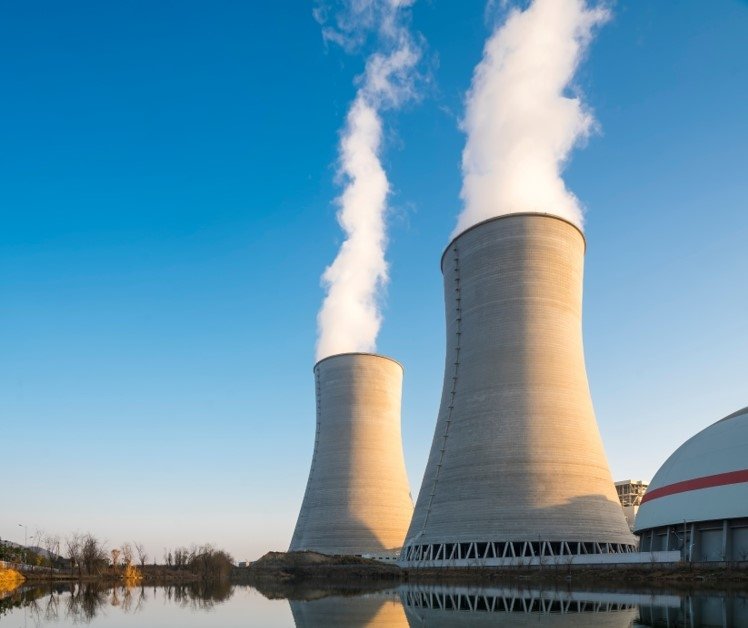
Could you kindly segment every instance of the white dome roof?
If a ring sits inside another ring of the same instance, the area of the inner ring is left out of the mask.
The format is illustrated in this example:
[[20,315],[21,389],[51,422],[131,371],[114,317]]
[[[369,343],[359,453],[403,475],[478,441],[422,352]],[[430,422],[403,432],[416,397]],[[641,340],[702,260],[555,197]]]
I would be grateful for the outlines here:
[[635,532],[668,525],[682,525],[686,522],[729,519],[748,517],[748,406],[713,424],[688,440],[672,454],[655,475],[643,499],[635,521]]

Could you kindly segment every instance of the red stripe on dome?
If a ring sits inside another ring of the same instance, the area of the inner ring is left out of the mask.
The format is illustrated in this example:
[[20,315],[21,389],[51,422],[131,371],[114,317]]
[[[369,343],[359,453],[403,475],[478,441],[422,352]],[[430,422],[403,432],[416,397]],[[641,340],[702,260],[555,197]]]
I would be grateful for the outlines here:
[[712,475],[679,482],[649,491],[643,497],[641,503],[666,496],[695,490],[748,482],[748,469]]

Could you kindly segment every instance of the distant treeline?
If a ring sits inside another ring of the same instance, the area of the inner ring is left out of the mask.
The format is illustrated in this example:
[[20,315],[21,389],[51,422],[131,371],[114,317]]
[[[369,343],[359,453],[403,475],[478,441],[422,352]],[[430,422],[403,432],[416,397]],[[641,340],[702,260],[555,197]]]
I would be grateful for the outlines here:
[[167,571],[186,572],[192,574],[201,580],[221,580],[229,577],[233,565],[233,559],[230,554],[209,544],[164,549],[163,564],[159,566],[155,559],[149,563],[150,558],[142,543],[135,542],[109,548],[106,543],[91,533],[74,533],[61,540],[59,536],[38,531],[31,538],[35,545],[30,548],[0,540],[0,560],[54,569],[82,578],[109,575],[121,575],[125,577],[141,577],[149,564]]

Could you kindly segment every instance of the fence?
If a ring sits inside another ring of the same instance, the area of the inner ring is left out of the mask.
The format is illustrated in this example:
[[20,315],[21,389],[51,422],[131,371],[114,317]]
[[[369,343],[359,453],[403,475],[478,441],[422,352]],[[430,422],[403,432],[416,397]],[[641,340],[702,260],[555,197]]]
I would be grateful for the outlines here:
[[0,568],[12,569],[23,572],[53,573],[60,573],[59,569],[27,564],[5,561],[0,561]]

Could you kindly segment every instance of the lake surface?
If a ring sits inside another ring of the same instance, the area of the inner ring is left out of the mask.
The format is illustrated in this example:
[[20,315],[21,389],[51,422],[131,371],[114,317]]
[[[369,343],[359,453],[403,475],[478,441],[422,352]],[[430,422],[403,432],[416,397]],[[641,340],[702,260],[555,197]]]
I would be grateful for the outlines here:
[[690,595],[673,593],[585,592],[490,587],[402,586],[389,590],[358,595],[325,595],[320,592],[307,594],[308,600],[269,599],[249,586],[221,586],[208,588],[192,586],[113,588],[65,585],[54,588],[23,587],[10,594],[0,594],[0,627],[91,625],[97,627],[149,626],[296,627],[432,626],[439,627],[484,626],[527,626],[623,628],[645,626],[670,627],[748,627],[748,592],[733,594],[706,593]]

